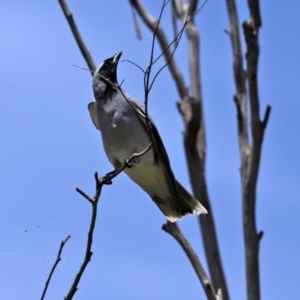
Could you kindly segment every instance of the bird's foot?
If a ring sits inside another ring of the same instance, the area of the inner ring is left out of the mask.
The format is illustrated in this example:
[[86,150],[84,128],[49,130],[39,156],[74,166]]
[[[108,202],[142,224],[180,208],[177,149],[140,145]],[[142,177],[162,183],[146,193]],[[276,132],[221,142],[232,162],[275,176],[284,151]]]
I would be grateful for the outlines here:
[[101,178],[101,181],[106,184],[109,185],[113,184],[112,183],[112,178],[115,177],[115,171],[113,171],[106,174],[106,175]]
[[134,166],[135,162],[133,159],[128,158],[128,159],[125,160],[125,166],[128,168],[132,168]]

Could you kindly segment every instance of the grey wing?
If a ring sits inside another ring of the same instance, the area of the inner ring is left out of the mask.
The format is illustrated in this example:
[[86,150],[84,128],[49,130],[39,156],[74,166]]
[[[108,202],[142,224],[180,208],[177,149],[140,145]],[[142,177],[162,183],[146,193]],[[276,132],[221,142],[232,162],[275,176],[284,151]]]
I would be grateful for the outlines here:
[[97,104],[96,102],[92,102],[88,104],[88,108],[90,115],[91,118],[93,123],[98,130],[99,130],[98,116],[97,111]]
[[169,188],[172,193],[175,193],[172,197],[177,198],[178,196],[178,190],[176,182],[175,177],[171,168],[169,158],[165,148],[163,142],[155,125],[152,120],[148,116],[148,121],[144,111],[140,105],[136,102],[130,98],[126,99],[129,103],[135,110],[150,136],[153,144],[154,153],[155,157],[155,162],[162,165]]

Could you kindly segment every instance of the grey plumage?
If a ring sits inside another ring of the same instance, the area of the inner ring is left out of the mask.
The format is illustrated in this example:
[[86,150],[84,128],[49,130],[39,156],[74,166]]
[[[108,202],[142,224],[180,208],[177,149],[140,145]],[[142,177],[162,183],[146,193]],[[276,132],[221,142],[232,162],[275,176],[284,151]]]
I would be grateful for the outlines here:
[[135,158],[133,167],[124,169],[124,172],[144,190],[148,193],[153,200],[169,221],[173,222],[185,215],[190,214],[194,214],[207,213],[206,209],[176,180],[171,169],[169,159],[162,141],[156,128],[151,119],[147,122],[145,114],[142,107],[137,103],[124,91],[119,86],[117,80],[117,65],[122,53],[120,52],[114,56],[104,61],[96,70],[93,78],[93,89],[96,102],[91,102],[88,106],[92,120],[96,128],[100,130],[102,137],[104,149],[110,162],[117,168],[123,165],[124,161],[134,153],[139,153],[146,149],[152,143],[151,149],[142,156]]

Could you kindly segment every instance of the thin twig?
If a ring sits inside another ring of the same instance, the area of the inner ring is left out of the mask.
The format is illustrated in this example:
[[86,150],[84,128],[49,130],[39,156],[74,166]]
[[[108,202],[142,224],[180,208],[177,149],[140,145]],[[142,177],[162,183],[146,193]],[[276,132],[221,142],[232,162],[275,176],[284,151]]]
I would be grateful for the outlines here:
[[264,117],[262,123],[263,131],[265,130],[268,123],[271,111],[271,106],[269,105],[267,105]]
[[[145,71],[139,67],[143,71],[144,75],[144,99],[145,111],[147,123],[149,123],[148,112],[148,102],[149,94],[156,80],[161,72],[168,66],[172,64],[172,60],[175,53],[179,45],[181,39],[184,32],[185,27],[192,18],[187,12],[184,24],[181,29],[170,43],[166,39],[166,37],[160,25],[165,8],[169,4],[169,0],[164,0],[157,20],[153,19],[153,17],[149,15],[145,9],[139,1],[130,1],[130,2],[133,7],[141,14],[143,12],[142,16],[144,16],[143,21],[148,22],[147,24],[151,29],[153,34],[152,37],[152,44],[150,54],[150,60],[148,66]],[[161,57],[165,57],[165,63],[158,70],[151,79],[152,70],[153,66],[159,61]],[[158,38],[162,51],[155,59],[154,55],[155,45]],[[166,48],[163,48],[162,44],[163,42]],[[199,12],[196,10],[195,14]],[[170,48],[174,45],[173,49]],[[174,64],[174,65],[176,69],[176,64]]]
[[180,95],[181,96],[187,94],[187,90],[181,73],[179,68],[174,59],[170,60],[171,54],[169,47],[169,43],[167,39],[166,35],[161,27],[157,25],[157,21],[150,15],[146,9],[139,0],[129,0],[130,3],[135,9],[143,21],[153,33],[156,32],[156,36],[159,42],[160,48],[164,52],[165,60],[169,62],[168,67],[170,71],[173,76],[176,83],[176,86]]
[[45,284],[45,287],[42,294],[41,299],[42,300],[44,299],[49,285],[53,274],[57,266],[61,260],[61,254],[65,245],[70,238],[72,236],[68,235],[61,243],[59,248],[57,256],[55,261],[50,272]]
[[77,274],[76,275],[67,295],[66,295],[64,299],[67,300],[71,300],[77,291],[78,289],[78,285],[83,274],[93,254],[92,250],[93,236],[94,231],[96,222],[97,214],[98,203],[101,193],[103,185],[103,184],[98,178],[98,176],[96,172],[95,174],[96,189],[95,196],[92,198],[88,196],[84,193],[84,192],[77,188],[76,191],[78,192],[87,199],[91,203],[92,207],[92,214],[89,228],[88,237],[86,245],[86,249],[84,258],[82,263]]
[[[205,0],[204,4],[198,9],[197,8],[197,1],[193,0],[194,4],[191,3],[188,10],[184,13],[186,15],[184,15],[182,24],[183,24],[181,28],[175,36],[173,40],[169,43],[167,48],[162,51],[152,63],[153,64],[155,64],[162,56],[166,57],[166,51],[170,49],[174,45],[173,49],[171,50],[171,54],[169,58],[167,59],[166,60],[165,64],[157,71],[155,75],[151,81],[149,89],[151,89],[160,73],[168,66],[173,58],[176,51],[179,45],[181,39],[184,32],[189,32],[186,28],[196,15],[201,11],[204,6],[206,2]],[[156,39],[156,35],[158,28],[159,25],[160,27],[160,17],[157,22],[158,22],[158,25],[153,35]]]
[[145,93],[144,100],[145,108],[145,112],[147,120],[148,120],[148,101],[149,93],[151,89],[150,78],[152,67],[154,63],[154,52],[156,39],[156,35],[158,28],[160,25],[161,19],[163,15],[164,10],[166,7],[169,1],[168,0],[164,0],[162,4],[162,5],[158,19],[156,22],[155,27],[152,38],[152,44],[150,54],[150,59],[149,64],[145,72],[144,79],[144,89]]
[[[82,38],[73,16],[73,15],[68,6],[66,1],[64,0],[58,0],[58,1],[65,16],[78,46],[89,68],[89,69],[94,71],[96,68],[93,60]],[[93,74],[91,71],[91,75],[93,76]]]

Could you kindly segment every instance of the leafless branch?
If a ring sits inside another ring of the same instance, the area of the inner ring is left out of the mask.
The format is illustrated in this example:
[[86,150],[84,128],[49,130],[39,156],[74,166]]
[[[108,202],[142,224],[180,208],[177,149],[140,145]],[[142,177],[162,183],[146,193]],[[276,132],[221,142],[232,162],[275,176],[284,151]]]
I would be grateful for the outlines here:
[[179,68],[173,59],[171,61],[171,51],[169,47],[169,43],[165,34],[161,26],[157,26],[157,20],[155,20],[153,16],[150,15],[146,9],[139,0],[129,0],[130,3],[135,9],[143,21],[145,23],[152,33],[156,32],[156,35],[160,46],[165,56],[165,60],[169,62],[168,67],[175,80],[178,91],[180,95],[186,95],[187,93],[185,85]]
[[[89,69],[94,71],[96,68],[93,60],[82,38],[73,16],[73,15],[68,6],[65,0],[58,0],[58,1],[65,16],[78,46],[89,68]],[[93,73],[91,73],[92,75],[93,77]]]
[[42,300],[44,299],[49,285],[53,274],[57,266],[61,260],[61,254],[65,245],[70,238],[72,236],[68,235],[61,243],[59,248],[57,256],[55,261],[50,272],[45,284],[45,287],[42,294],[41,299]]
[[176,6],[175,5],[175,1],[173,1],[171,2],[172,6],[172,20],[173,34],[173,38],[175,41],[177,34],[178,36],[178,32],[177,19],[179,16],[177,12]]
[[137,39],[141,40],[142,39],[142,35],[141,28],[139,26],[137,18],[136,13],[132,6],[131,7],[132,14],[134,26],[136,33]]
[[202,285],[207,297],[207,299],[212,300],[223,300],[222,295],[220,291],[216,293],[213,286],[203,268],[199,259],[197,255],[181,231],[176,223],[172,223],[168,221],[167,223],[162,226],[163,230],[170,234],[179,244],[185,252],[191,263],[199,279],[199,280]]
[[[154,51],[158,34],[159,28],[162,33],[164,32],[160,28],[161,20],[165,9],[169,3],[169,0],[164,0],[162,4],[158,19],[154,22],[155,26],[153,26],[152,44],[150,54],[150,60],[146,70],[139,66],[133,62],[128,60],[127,61],[133,64],[139,68],[143,72],[144,76],[144,97],[145,113],[147,121],[149,120],[148,115],[148,104],[149,94],[156,80],[165,67],[167,67],[171,62],[175,52],[178,46],[184,31],[184,28],[189,21],[189,16],[187,15],[186,19],[182,28],[175,36],[171,42],[166,42],[167,46],[168,45],[166,49],[162,49],[162,51],[155,59],[154,55]],[[169,59],[165,61],[165,63],[158,70],[154,75],[153,78],[151,77],[152,73],[152,68],[160,59],[166,55],[167,51],[170,51]],[[132,5],[132,10],[135,7]],[[173,49],[170,48],[174,45]]]
[[259,0],[248,0],[248,4],[250,12],[252,22],[253,22],[255,28],[257,28],[261,27],[262,23],[260,13]]
[[103,177],[99,179],[97,172],[94,174],[96,185],[96,191],[94,197],[91,197],[84,192],[80,189],[76,187],[76,191],[91,203],[92,207],[92,214],[89,229],[87,242],[86,247],[85,255],[82,263],[77,274],[76,275],[67,295],[65,296],[65,300],[71,300],[75,294],[78,289],[78,285],[83,274],[87,266],[90,261],[93,254],[92,249],[93,237],[97,216],[98,203],[99,201],[103,185],[112,183],[112,179],[119,175],[125,168],[129,168],[134,167],[134,159],[143,156],[153,146],[151,144],[142,151],[138,153],[134,153],[124,161],[123,165],[119,168],[113,171],[108,173]]
[[258,81],[257,83],[258,73],[259,45],[258,40],[258,28],[255,22],[243,22],[244,34],[247,47],[246,59],[247,63],[247,75],[249,91],[249,97],[251,116],[251,124],[252,146],[249,166],[246,174],[244,174],[243,191],[244,196],[243,203],[243,215],[244,231],[245,251],[246,263],[247,285],[247,292],[248,300],[260,300],[260,286],[259,263],[259,245],[261,234],[257,232],[256,219],[256,190],[260,163],[262,146],[265,129],[270,115],[271,108],[269,105],[267,108],[264,120],[260,120],[260,105],[258,90]]
[[[241,44],[240,39],[238,16],[234,0],[226,0],[228,13],[231,26],[230,34],[232,47],[234,56],[234,67],[235,81],[237,92],[234,97],[237,107],[239,144],[241,160],[241,170],[242,192],[243,221],[245,252],[247,287],[247,300],[260,300],[259,253],[259,243],[263,234],[262,232],[257,232],[256,223],[256,190],[261,154],[264,132],[268,122],[271,110],[270,106],[267,107],[263,121],[260,120],[260,105],[258,89],[258,70],[259,48],[258,35],[261,24],[259,5],[258,0],[248,0],[251,20],[243,23],[244,34],[247,49],[246,58],[247,66],[244,72]],[[247,108],[248,104],[250,108],[250,119],[248,116]],[[249,129],[251,134],[251,142],[248,133]],[[248,94],[246,88],[246,81],[248,85]]]
[[226,0],[227,7],[230,23],[230,36],[233,53],[233,69],[236,88],[236,93],[234,97],[235,102],[237,107],[238,123],[238,132],[240,155],[245,158],[242,163],[242,167],[247,165],[248,158],[250,151],[249,147],[248,126],[247,96],[246,83],[245,73],[243,63],[243,55],[240,38],[239,23],[235,0]]
[[90,261],[93,254],[92,250],[93,236],[94,231],[96,222],[97,214],[98,203],[101,193],[103,185],[102,181],[98,179],[98,175],[96,172],[95,175],[96,189],[95,196],[92,198],[87,195],[82,191],[78,188],[76,188],[76,191],[80,193],[83,196],[91,203],[92,207],[92,214],[89,229],[87,242],[86,247],[85,255],[82,263],[77,274],[76,275],[67,295],[66,295],[64,299],[67,300],[71,300],[77,291],[78,289],[78,285],[83,274],[87,266]]

